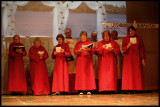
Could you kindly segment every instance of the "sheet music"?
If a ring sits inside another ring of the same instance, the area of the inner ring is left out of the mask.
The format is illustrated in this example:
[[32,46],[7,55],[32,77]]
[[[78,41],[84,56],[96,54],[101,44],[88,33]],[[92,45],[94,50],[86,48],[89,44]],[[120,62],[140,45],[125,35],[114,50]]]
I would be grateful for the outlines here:
[[38,54],[43,54],[45,52],[43,51],[38,51]]
[[88,45],[82,45],[81,48],[85,50],[87,50],[84,48]]
[[56,47],[56,52],[61,52],[61,47]]
[[106,49],[109,49],[107,48],[112,47],[111,43],[107,43],[109,44],[104,44],[106,45]]
[[85,48],[93,45],[93,43],[86,45],[81,45],[81,48],[85,50]]
[[136,44],[137,40],[136,42],[136,37],[132,37],[134,38],[130,38],[130,42],[133,44]]

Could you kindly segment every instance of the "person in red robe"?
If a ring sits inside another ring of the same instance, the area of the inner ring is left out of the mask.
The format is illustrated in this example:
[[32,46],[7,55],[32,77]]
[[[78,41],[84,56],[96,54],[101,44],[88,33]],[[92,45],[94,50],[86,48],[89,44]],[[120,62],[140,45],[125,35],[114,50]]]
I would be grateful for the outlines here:
[[98,71],[99,87],[99,92],[106,91],[112,91],[117,92],[117,56],[120,52],[120,48],[118,44],[113,40],[111,39],[111,35],[109,31],[107,30],[105,30],[102,35],[103,39],[102,41],[98,42],[96,50],[98,54]]
[[69,90],[69,78],[68,63],[66,60],[66,57],[70,57],[71,55],[71,54],[68,44],[67,45],[64,41],[64,36],[62,34],[58,34],[56,38],[56,39],[58,42],[58,43],[54,48],[52,54],[52,59],[55,59],[55,63],[53,71],[53,75],[52,90],[53,94],[51,95],[58,95],[62,93],[63,92],[67,92],[68,94]]
[[34,40],[34,44],[29,50],[30,66],[31,83],[32,90],[34,95],[46,95],[50,94],[50,90],[49,79],[48,72],[45,60],[48,58],[48,54],[44,47],[42,45],[41,47],[41,42],[40,38],[35,38]]
[[139,90],[143,90],[143,66],[145,66],[145,60],[146,56],[145,52],[145,48],[142,40],[141,37],[137,36],[136,33],[136,29],[132,26],[128,28],[129,35],[125,36],[122,42],[122,49],[124,53],[123,61],[122,78],[122,90],[128,90],[130,94],[131,93],[135,93],[135,91]]
[[90,47],[86,46],[93,43],[87,39],[87,32],[85,31],[81,31],[80,36],[81,36],[81,40],[78,42],[77,42],[74,50],[74,54],[77,55],[76,64],[76,69],[75,86],[75,90],[80,90],[79,95],[83,95],[85,91],[86,92],[88,93],[86,94],[91,94],[90,90],[96,90],[96,83],[95,78],[94,71],[93,67],[92,54],[94,54],[95,50],[93,46],[88,46]]
[[15,46],[24,46],[21,42],[20,44],[20,39],[19,35],[15,35],[13,38],[14,42],[9,45],[9,53],[8,68],[8,91],[12,91],[14,95],[15,94],[18,94],[23,93],[21,94],[26,94],[27,90],[27,86],[25,73],[25,69],[24,64],[23,57],[27,55],[26,50],[22,50],[22,48],[16,49],[12,48]]

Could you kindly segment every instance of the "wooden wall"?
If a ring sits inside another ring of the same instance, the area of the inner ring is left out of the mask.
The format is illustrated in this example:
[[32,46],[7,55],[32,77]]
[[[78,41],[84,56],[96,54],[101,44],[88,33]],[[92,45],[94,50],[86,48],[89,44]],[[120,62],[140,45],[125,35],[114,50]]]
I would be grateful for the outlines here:
[[[158,90],[159,88],[159,51],[159,28],[137,28],[137,34],[142,37],[146,50],[146,57],[147,55],[146,61],[146,65],[144,68],[144,86],[145,90]],[[158,9],[158,1],[127,1],[126,4],[126,8],[127,22],[132,24],[135,19],[137,23],[146,23],[155,24],[159,24]]]

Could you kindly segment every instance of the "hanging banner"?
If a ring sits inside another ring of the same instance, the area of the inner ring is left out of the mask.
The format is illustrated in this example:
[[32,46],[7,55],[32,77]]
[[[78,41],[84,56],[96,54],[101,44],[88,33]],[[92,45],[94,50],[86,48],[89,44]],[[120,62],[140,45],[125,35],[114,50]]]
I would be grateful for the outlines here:
[[159,28],[159,24],[152,24],[138,23],[102,23],[102,25],[106,25],[110,27],[128,27],[132,25],[136,28]]

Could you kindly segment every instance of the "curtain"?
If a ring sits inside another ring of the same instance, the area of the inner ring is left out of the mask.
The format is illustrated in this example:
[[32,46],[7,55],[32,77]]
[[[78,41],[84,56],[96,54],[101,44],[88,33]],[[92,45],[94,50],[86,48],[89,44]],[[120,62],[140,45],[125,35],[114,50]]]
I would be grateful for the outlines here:
[[[90,9],[95,10],[96,10],[97,18],[97,28],[98,36],[98,40],[99,42],[102,38],[101,34],[104,29],[104,28],[101,23],[103,22],[104,23],[106,19],[106,14],[105,9],[103,5],[105,3],[97,1],[90,2],[92,1],[68,1],[64,2],[60,1],[42,1],[41,0],[42,4],[53,7],[52,14],[53,12],[53,42],[55,46],[57,44],[56,37],[59,33],[61,33],[63,34],[66,27],[67,22],[69,13],[69,9],[76,9],[82,2],[86,3],[86,4]],[[26,5],[29,1],[6,1],[8,2],[2,1],[2,7],[4,7],[3,18],[3,30],[5,36],[11,36],[15,34],[15,14],[17,7],[18,6],[22,6]]]
[[15,35],[15,13],[18,5],[19,6],[23,6],[27,4],[29,2],[27,1],[2,1],[2,7],[4,7],[3,16],[2,15],[3,21],[2,25],[3,29],[3,32],[5,36],[11,36]]
[[104,29],[104,26],[100,23],[104,23],[106,19],[105,20],[106,16],[106,13],[105,8],[101,2],[86,2],[87,6],[93,10],[96,10],[97,18],[97,29],[98,37],[98,41],[102,40],[102,36],[101,36]]
[[49,1],[50,2],[46,1],[41,2],[45,5],[54,7],[52,11],[53,15],[53,40],[54,46],[57,45],[58,41],[57,43],[56,36],[60,33],[62,33],[63,34],[66,27],[67,22],[69,13],[69,9],[75,9],[82,3],[80,2],[79,2],[75,1],[77,2],[68,1],[64,3],[60,1],[59,2],[55,2]]

